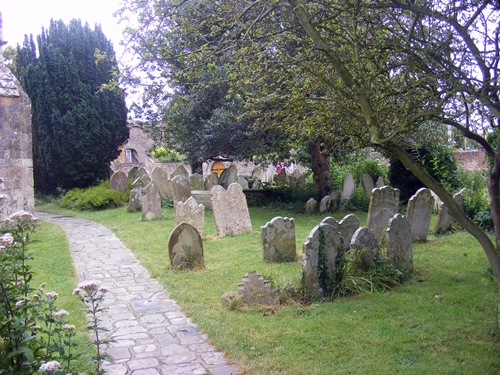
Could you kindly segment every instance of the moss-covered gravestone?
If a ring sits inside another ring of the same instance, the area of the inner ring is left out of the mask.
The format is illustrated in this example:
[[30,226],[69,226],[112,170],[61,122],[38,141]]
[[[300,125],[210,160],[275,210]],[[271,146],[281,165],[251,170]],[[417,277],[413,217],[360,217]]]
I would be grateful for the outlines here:
[[197,230],[192,225],[185,223],[181,223],[175,227],[170,236],[168,245],[169,257],[172,267],[179,269],[190,269],[196,267],[200,267],[204,265],[203,245],[201,237]]
[[295,225],[293,218],[281,217],[275,217],[264,226],[261,227],[261,234],[263,250],[263,259],[267,261],[276,262],[288,262],[297,260],[296,251]]

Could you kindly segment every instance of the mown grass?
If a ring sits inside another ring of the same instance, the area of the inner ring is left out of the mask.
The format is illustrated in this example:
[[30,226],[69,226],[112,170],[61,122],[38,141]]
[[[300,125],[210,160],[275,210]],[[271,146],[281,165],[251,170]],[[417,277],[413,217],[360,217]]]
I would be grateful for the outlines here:
[[[275,216],[294,217],[296,224],[297,252],[301,253],[303,243],[311,230],[324,217],[317,215],[299,215],[267,208],[250,208],[254,234],[217,239],[211,211],[206,213],[204,235],[205,268],[194,271],[178,271],[170,268],[167,245],[169,236],[174,226],[173,210],[165,208],[163,220],[142,222],[140,213],[127,213],[124,208],[95,212],[72,213],[102,223],[115,232],[153,276],[159,280],[188,316],[206,332],[209,337],[244,374],[500,374],[500,343],[494,334],[496,325],[497,290],[481,248],[468,234],[461,232],[439,237],[430,236],[428,243],[414,245],[415,274],[407,283],[383,294],[367,294],[307,305],[293,304],[282,307],[251,307],[230,311],[220,305],[220,297],[224,292],[235,291],[244,273],[255,270],[278,285],[290,282],[293,286],[299,282],[301,269],[300,263],[279,264],[263,262],[259,228]],[[366,214],[358,213],[362,226],[366,221]],[[339,219],[344,215],[332,215]]]

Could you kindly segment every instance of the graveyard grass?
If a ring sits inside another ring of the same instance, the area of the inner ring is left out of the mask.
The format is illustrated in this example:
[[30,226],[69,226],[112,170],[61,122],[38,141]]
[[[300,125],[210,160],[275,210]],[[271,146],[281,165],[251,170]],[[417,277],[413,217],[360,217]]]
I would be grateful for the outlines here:
[[[174,210],[163,208],[163,220],[141,222],[141,212],[129,213],[123,208],[94,212],[65,212],[102,223],[114,232],[133,252],[154,278],[158,279],[183,310],[244,374],[487,374],[500,373],[500,343],[496,330],[496,286],[481,248],[468,234],[461,232],[440,236],[430,236],[427,243],[414,245],[414,275],[406,284],[383,294],[366,294],[307,305],[293,304],[281,307],[239,307],[232,311],[221,306],[220,298],[223,293],[236,290],[243,274],[255,270],[279,286],[287,282],[297,286],[301,275],[300,263],[269,263],[262,260],[260,227],[276,216],[295,217],[297,250],[301,254],[303,243],[311,230],[325,216],[315,215],[300,215],[264,208],[249,208],[254,234],[217,239],[212,213],[208,211],[205,216],[204,243],[205,268],[189,271],[173,270],[169,264],[167,243],[174,224]],[[362,225],[366,225],[366,214],[356,213]],[[341,219],[344,214],[333,214],[336,219]]]

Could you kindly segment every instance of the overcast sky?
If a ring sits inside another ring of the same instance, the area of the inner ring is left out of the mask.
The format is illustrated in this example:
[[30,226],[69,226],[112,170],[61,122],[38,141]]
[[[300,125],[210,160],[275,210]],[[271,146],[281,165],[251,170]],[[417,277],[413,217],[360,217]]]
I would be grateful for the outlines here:
[[3,25],[3,40],[8,42],[8,45],[16,46],[18,43],[22,44],[25,34],[31,34],[35,37],[41,33],[42,27],[48,28],[51,19],[58,20],[63,20],[67,25],[71,19],[81,19],[82,23],[88,22],[89,26],[93,29],[96,24],[100,24],[106,37],[112,41],[118,59],[120,59],[122,50],[119,44],[121,40],[121,31],[125,26],[118,23],[117,19],[113,17],[113,13],[121,7],[121,0],[5,0],[0,0],[0,12],[2,13]]

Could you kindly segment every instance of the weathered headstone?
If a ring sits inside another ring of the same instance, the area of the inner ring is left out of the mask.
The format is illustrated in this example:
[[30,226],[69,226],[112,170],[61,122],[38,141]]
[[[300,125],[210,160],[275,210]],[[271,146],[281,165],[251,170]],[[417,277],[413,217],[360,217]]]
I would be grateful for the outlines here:
[[403,273],[403,275],[407,275],[413,270],[412,247],[412,243],[411,226],[406,217],[400,214],[397,214],[389,220],[388,227],[386,231],[387,256],[390,264]]
[[314,213],[316,210],[317,206],[317,202],[314,198],[310,198],[306,203],[305,208],[305,213],[310,214]]
[[384,187],[373,189],[368,210],[367,226],[374,234],[379,241],[386,229],[389,221],[398,211],[400,190],[385,186]]
[[279,303],[279,299],[277,291],[273,289],[270,282],[266,280],[259,274],[254,271],[246,274],[242,279],[242,283],[238,285],[238,289],[237,294],[240,301],[246,304],[275,305]]
[[353,214],[349,214],[339,221],[339,228],[338,230],[343,238],[344,242],[345,250],[349,250],[352,237],[356,231],[360,226],[360,219]]
[[267,261],[276,262],[284,262],[293,261],[297,260],[296,253],[295,226],[293,218],[281,217],[275,217],[264,226],[261,227],[261,234],[263,249],[263,259]]
[[144,221],[157,219],[161,219],[162,215],[161,204],[161,199],[159,191],[155,184],[151,181],[144,189],[144,196],[142,204],[142,220]]
[[438,212],[440,199],[435,192],[431,190],[431,193],[434,199],[433,212],[436,213]]
[[430,190],[426,188],[421,188],[412,196],[408,202],[406,215],[411,227],[412,242],[422,241],[426,241],[432,215],[434,200]]
[[320,224],[313,228],[303,245],[303,259],[302,263],[303,279],[303,283],[305,290],[310,294],[322,298],[330,297],[339,288],[342,278],[342,273],[344,258],[344,250],[342,237],[333,226],[326,224]]
[[214,186],[218,185],[219,176],[215,173],[211,173],[210,175],[206,176],[205,185],[205,189],[203,190],[207,190],[210,191]]
[[133,212],[137,211],[142,210],[142,205],[145,193],[143,188],[140,186],[133,188],[130,192],[128,207],[128,211]]
[[331,196],[329,195],[327,195],[323,197],[320,203],[320,207],[319,212],[322,213],[328,212],[331,206]]
[[249,188],[248,182],[244,177],[240,176],[239,175],[236,182],[241,186],[243,190],[248,190]]
[[326,224],[331,225],[338,231],[340,231],[340,227],[338,222],[334,217],[328,216],[323,219],[320,224]]
[[151,182],[151,178],[146,170],[147,169],[140,167],[136,172],[136,179],[132,182],[133,187],[140,187],[144,188]]
[[358,267],[362,270],[367,271],[375,268],[375,260],[379,257],[380,253],[379,248],[379,241],[369,229],[365,227],[362,227],[357,229],[355,233],[354,233],[350,242],[350,251],[356,253],[359,260]]
[[262,176],[264,172],[260,166],[256,166],[253,170],[251,174],[251,178],[252,180],[256,180],[257,179],[262,180]]
[[240,185],[236,183],[232,183],[226,191],[222,186],[218,185],[212,188],[212,206],[217,235],[220,237],[250,233],[253,231],[245,195],[244,194]]
[[[440,201],[439,203],[437,219],[436,225],[434,231],[435,234],[443,233],[450,229],[453,222],[453,217],[444,203]],[[460,191],[453,195],[453,198],[463,210],[464,204],[463,195],[464,189],[461,189]]]
[[196,229],[192,225],[185,223],[181,223],[175,227],[170,236],[168,244],[169,257],[171,264],[174,268],[183,269],[203,266],[204,264],[203,243],[200,235]]
[[198,204],[195,199],[191,196],[184,202],[178,202],[175,209],[175,221],[176,225],[183,223],[183,222],[192,225],[199,233],[201,237],[203,235],[204,219],[204,207],[202,204]]
[[120,170],[121,171],[118,171],[114,172],[110,179],[110,188],[116,190],[120,192],[124,192],[127,191],[128,187],[128,178],[127,174]]
[[219,185],[227,189],[231,184],[236,182],[237,180],[237,168],[235,164],[234,163],[224,170],[220,176],[219,181]]
[[172,198],[174,203],[174,208],[179,201],[185,202],[191,195],[191,189],[188,178],[182,175],[176,175],[171,181]]
[[371,193],[372,191],[375,187],[373,179],[370,175],[366,174],[365,173],[362,177],[362,185],[365,193],[368,198],[372,197],[371,196]]
[[138,177],[136,173],[139,168],[136,166],[135,166],[131,168],[128,173],[128,178],[133,180],[133,181]]
[[354,193],[355,185],[355,184],[352,173],[348,172],[344,178],[343,185],[343,187],[341,195],[342,200],[347,201],[349,201],[352,197]]
[[154,167],[151,173],[151,179],[152,181],[158,189],[161,198],[164,199],[168,196],[169,196],[169,188],[170,190],[169,183],[168,174],[162,169],[158,167]]
[[341,192],[340,190],[336,190],[331,193],[331,207],[332,211],[336,211],[338,210],[340,206],[340,202]]
[[204,190],[205,188],[205,182],[203,176],[200,174],[194,174],[189,177],[190,185],[192,190]]
[[183,165],[179,165],[170,175],[170,180],[172,180],[177,176],[183,176],[187,178],[189,181],[189,173]]
[[377,188],[381,188],[385,186],[386,186],[386,185],[382,176],[379,176],[376,182],[375,187]]

